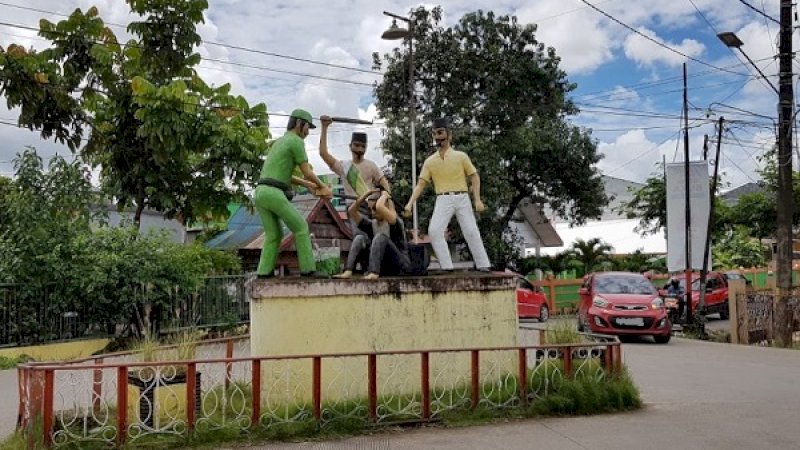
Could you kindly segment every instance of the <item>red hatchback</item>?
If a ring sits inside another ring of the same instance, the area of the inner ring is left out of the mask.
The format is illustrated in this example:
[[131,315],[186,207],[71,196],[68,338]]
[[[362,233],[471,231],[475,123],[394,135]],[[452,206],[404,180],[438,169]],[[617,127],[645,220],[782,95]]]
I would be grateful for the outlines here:
[[579,292],[580,298],[578,313],[578,330],[583,331],[615,335],[652,335],[657,343],[666,343],[670,341],[672,326],[662,299],[650,281],[643,274],[623,272],[604,272],[587,275]]
[[541,322],[546,322],[549,318],[549,310],[546,297],[541,287],[532,285],[529,281],[522,277],[517,277],[517,284],[516,293],[518,314],[519,318],[533,318],[537,319]]

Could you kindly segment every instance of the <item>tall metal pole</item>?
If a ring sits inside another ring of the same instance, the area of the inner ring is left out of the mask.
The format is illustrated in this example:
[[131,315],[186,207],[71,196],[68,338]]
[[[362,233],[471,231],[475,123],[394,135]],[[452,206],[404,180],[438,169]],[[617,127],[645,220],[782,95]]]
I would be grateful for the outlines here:
[[688,100],[687,67],[685,62],[683,65],[683,95],[684,135],[684,163],[685,185],[685,249],[686,267],[685,272],[686,294],[686,320],[687,324],[692,324],[692,282],[691,277],[692,273],[691,244],[692,238],[690,196],[690,159],[688,125]]
[[791,335],[786,310],[786,300],[792,285],[792,266],[793,250],[792,221],[794,209],[793,201],[792,168],[792,107],[793,103],[792,66],[792,0],[780,0],[779,75],[779,119],[777,185],[777,212],[776,241],[777,246],[776,265],[776,328],[778,340],[785,345],[791,345]]
[[[413,20],[409,22],[409,71],[410,107],[410,112],[411,152],[412,178],[412,189],[417,186],[417,172],[416,149],[416,134],[415,130],[416,122],[416,105],[415,92],[414,71],[415,73],[413,50],[414,25]],[[413,222],[413,231],[415,238],[419,234],[418,225],[417,204],[415,200],[412,206]]]
[[[707,277],[711,238],[711,231],[714,225],[715,197],[718,184],[718,180],[721,152],[721,142],[724,123],[724,117],[720,117],[718,125],[717,147],[714,162],[714,169],[712,182],[710,190],[710,205],[706,232],[700,284],[700,293],[699,310],[703,311],[705,307],[705,289]],[[704,334],[704,329],[701,329],[701,334]]]

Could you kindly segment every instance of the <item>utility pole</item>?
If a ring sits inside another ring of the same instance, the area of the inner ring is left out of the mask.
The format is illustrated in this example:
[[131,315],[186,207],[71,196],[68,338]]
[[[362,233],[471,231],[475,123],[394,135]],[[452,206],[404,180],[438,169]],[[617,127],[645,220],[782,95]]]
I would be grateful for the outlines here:
[[792,61],[793,50],[792,45],[792,0],[780,0],[779,73],[779,113],[777,171],[777,211],[776,242],[777,246],[776,265],[776,280],[775,321],[777,338],[784,345],[791,345],[791,337],[787,311],[787,303],[792,284],[793,239],[792,226],[794,207],[793,203],[792,164],[792,112],[793,108]]
[[687,65],[683,62],[683,104],[684,126],[684,162],[685,184],[685,255],[686,261],[685,278],[686,290],[685,288],[686,302],[686,323],[691,325],[692,321],[692,293],[691,285],[692,287],[691,233],[692,233],[691,222],[690,191],[690,161],[688,125],[688,97],[687,74]]
[[[718,184],[718,178],[721,154],[721,143],[724,124],[724,117],[719,117],[716,153],[714,161],[714,169],[711,187],[710,188],[710,204],[704,248],[701,276],[700,275],[699,309],[704,311],[705,305],[706,284],[708,268],[708,261],[710,252],[711,234],[714,225],[715,197]],[[700,324],[701,329],[699,330],[701,336],[705,335],[705,330],[702,320]],[[706,134],[706,142],[708,142],[708,137]]]

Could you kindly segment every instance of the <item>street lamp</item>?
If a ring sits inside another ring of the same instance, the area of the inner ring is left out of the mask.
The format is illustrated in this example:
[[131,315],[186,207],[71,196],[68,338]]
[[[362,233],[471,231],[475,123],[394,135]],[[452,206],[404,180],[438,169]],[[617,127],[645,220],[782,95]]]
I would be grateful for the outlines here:
[[[411,19],[388,12],[384,10],[383,14],[393,18],[391,26],[382,34],[381,38],[385,40],[397,40],[407,38],[409,49],[409,81],[410,105],[411,156],[412,174],[412,189],[416,187],[417,183],[416,140],[415,130],[416,118],[415,86],[414,79],[413,38],[413,23]],[[412,206],[413,222],[413,231],[417,237],[418,229],[418,224],[417,205],[415,201]],[[397,22],[399,20],[408,24],[408,29],[404,28],[398,27]]]
[[741,48],[744,44],[734,32],[723,32],[716,35],[727,47],[737,49],[747,60],[778,95],[780,95],[779,91],[768,78],[759,68],[755,63]]
[[755,64],[741,49],[743,43],[734,33],[728,32],[718,34],[719,39],[728,47],[738,49],[756,69],[778,95],[778,119],[777,186],[776,230],[777,252],[776,258],[777,292],[775,306],[779,324],[777,331],[779,338],[791,343],[791,334],[784,316],[786,312],[784,296],[788,294],[792,287],[793,233],[793,214],[794,210],[793,191],[792,146],[791,125],[794,119],[792,111],[793,104],[792,41],[793,28],[791,0],[781,0],[780,4],[779,65],[779,90],[774,86]]

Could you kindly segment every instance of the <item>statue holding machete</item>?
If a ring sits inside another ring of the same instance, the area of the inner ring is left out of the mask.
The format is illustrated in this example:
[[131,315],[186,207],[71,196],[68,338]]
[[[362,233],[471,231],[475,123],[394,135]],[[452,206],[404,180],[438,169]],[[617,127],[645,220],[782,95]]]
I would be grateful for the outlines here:
[[[364,123],[360,120],[341,118],[335,118],[325,115],[320,117],[321,129],[319,147],[320,155],[331,170],[341,178],[345,193],[345,198],[356,199],[378,188],[388,192],[390,188],[388,182],[380,168],[372,161],[365,158],[367,147],[367,134],[363,132],[352,132],[350,145],[351,159],[346,161],[340,161],[329,152],[327,141],[328,128],[334,121],[349,123]],[[360,229],[358,224],[351,220],[350,225],[353,232],[353,240],[345,267],[345,274],[351,274],[357,264],[361,265],[362,270],[367,270],[369,258],[370,245],[373,237],[371,229]],[[372,219],[372,213],[364,202],[361,214],[368,219]]]

